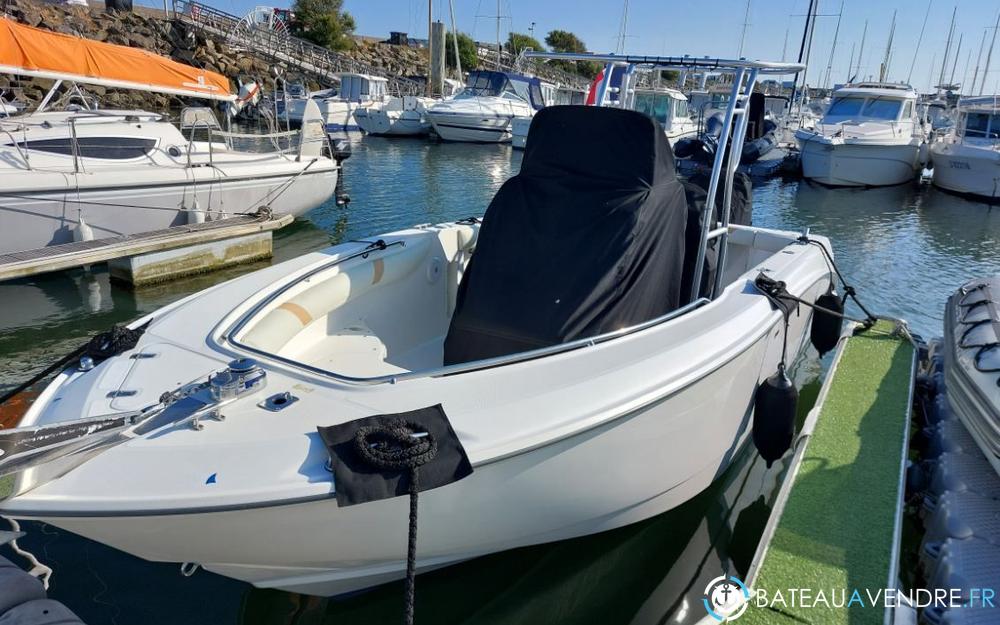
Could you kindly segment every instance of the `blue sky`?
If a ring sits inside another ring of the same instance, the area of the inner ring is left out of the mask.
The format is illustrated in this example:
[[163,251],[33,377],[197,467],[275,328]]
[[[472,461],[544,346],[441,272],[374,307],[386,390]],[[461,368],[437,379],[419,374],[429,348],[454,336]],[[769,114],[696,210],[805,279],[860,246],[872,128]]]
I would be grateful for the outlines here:
[[[630,0],[629,7],[627,50],[642,54],[676,54],[736,56],[746,8],[746,0]],[[877,74],[886,48],[893,11],[898,9],[890,72],[891,80],[907,80],[927,6],[927,0],[845,0],[837,45],[830,74],[832,83],[846,79],[853,43],[857,57],[866,19],[869,27],[861,63],[862,75]],[[957,8],[955,40],[944,79],[950,76],[959,36],[963,37],[954,74],[956,82],[961,82],[971,50],[967,75],[971,78],[984,32],[988,49],[1000,6],[1000,0],[931,0],[930,13],[910,81],[917,89],[926,90],[939,78],[953,8]],[[623,7],[623,0],[501,0],[503,37],[509,29],[525,33],[533,21],[539,40],[551,29],[567,29],[579,35],[593,51],[615,51]],[[752,0],[744,56],[779,61],[788,30],[787,59],[793,61],[798,52],[808,0]],[[426,36],[426,0],[345,0],[345,8],[355,16],[358,34],[385,36],[394,29],[419,37]],[[841,0],[819,0],[819,13],[835,16],[818,18],[810,63],[809,84],[819,84],[826,73]],[[459,29],[485,41],[496,38],[496,0],[453,0]],[[1000,92],[1000,39],[999,35],[986,85],[986,92]],[[258,3],[252,0],[207,0],[224,10],[242,15]],[[435,19],[442,19],[450,26],[447,0],[432,0]],[[981,65],[985,65],[986,52],[984,48]]]

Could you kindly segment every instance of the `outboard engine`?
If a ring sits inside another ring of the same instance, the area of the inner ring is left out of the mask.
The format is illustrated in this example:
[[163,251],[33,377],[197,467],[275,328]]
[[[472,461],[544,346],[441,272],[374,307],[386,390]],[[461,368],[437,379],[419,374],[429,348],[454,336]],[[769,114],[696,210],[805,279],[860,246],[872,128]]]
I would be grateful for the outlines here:
[[330,142],[331,151],[332,151],[331,157],[336,161],[340,169],[337,179],[335,190],[335,201],[338,206],[345,206],[351,202],[350,198],[343,190],[343,161],[347,160],[352,154],[350,143],[345,139],[335,139]]

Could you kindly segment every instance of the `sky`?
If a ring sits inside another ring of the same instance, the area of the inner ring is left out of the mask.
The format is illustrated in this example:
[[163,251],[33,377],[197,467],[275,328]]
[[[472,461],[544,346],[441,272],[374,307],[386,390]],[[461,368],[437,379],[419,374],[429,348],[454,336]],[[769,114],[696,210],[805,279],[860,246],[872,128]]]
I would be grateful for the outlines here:
[[[897,12],[888,79],[909,82],[920,91],[929,91],[940,76],[952,13],[957,7],[954,40],[944,76],[946,82],[954,71],[954,81],[970,83],[984,33],[986,35],[979,71],[981,76],[1000,8],[1000,0],[929,0],[881,0],[844,0],[836,47],[832,59],[829,83],[843,83],[857,66],[866,19],[868,25],[859,77],[876,76],[885,53],[893,14]],[[703,2],[668,0],[629,0],[626,51],[637,54],[712,56],[734,58],[738,52],[747,6],[746,0],[714,0]],[[502,39],[508,31],[527,32],[533,23],[535,37],[542,41],[546,32],[557,28],[574,32],[595,52],[615,52],[624,9],[624,0],[500,0]],[[809,0],[751,0],[743,56],[765,60],[797,59]],[[415,37],[427,36],[427,0],[344,0],[344,8],[355,17],[357,34],[388,37],[389,31],[404,31]],[[823,87],[842,0],[820,0],[808,75],[810,85]],[[497,0],[453,0],[458,28],[479,40],[492,41],[496,36]],[[1000,38],[998,34],[984,92],[1000,94]],[[224,11],[243,15],[259,4],[253,0],[206,0]],[[431,0],[434,17],[451,26],[448,0]],[[929,12],[919,50],[917,43],[929,5]],[[287,6],[293,0],[278,0],[276,6]],[[849,73],[853,45],[855,59]]]

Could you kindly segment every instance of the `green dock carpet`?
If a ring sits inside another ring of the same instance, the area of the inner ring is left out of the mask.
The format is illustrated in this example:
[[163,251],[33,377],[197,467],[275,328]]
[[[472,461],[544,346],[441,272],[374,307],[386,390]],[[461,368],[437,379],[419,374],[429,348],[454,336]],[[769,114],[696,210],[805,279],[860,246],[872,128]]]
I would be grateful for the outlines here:
[[[804,623],[819,624],[882,624],[884,611],[870,606],[864,589],[876,592],[888,584],[902,446],[909,413],[908,403],[913,349],[908,341],[890,335],[894,324],[880,321],[872,330],[849,339],[831,380],[829,390],[785,507],[754,586],[772,595],[779,589],[790,607],[765,608],[751,605],[740,621],[764,624]],[[849,604],[853,588],[861,591],[866,607],[792,607],[788,589],[810,588],[814,599],[821,589],[830,601],[832,591],[845,592]]]

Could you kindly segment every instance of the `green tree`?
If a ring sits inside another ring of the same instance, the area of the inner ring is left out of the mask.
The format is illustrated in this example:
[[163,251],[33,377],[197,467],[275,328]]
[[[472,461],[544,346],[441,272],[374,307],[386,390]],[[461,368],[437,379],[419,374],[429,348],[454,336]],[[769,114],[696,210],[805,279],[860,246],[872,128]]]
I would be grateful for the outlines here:
[[[463,71],[475,69],[478,65],[478,57],[477,46],[474,40],[468,35],[464,33],[458,33],[458,41],[459,57]],[[453,38],[453,34],[449,31],[446,35],[445,47],[446,49],[446,66],[451,69],[455,69],[455,56]]]
[[680,72],[677,70],[661,70],[660,76],[663,81],[670,83],[678,81],[680,77]]
[[343,0],[295,0],[292,10],[294,17],[292,24],[293,34],[334,50],[343,50],[353,47],[354,42],[351,36],[356,26],[353,17],[343,10]]
[[545,49],[539,41],[531,36],[520,33],[511,32],[507,41],[504,46],[506,51],[515,56],[521,53],[524,49],[529,48],[535,51],[542,51]]
[[[584,53],[588,51],[584,42],[572,32],[560,30],[553,30],[547,34],[545,41],[554,52]],[[567,61],[556,60],[550,61],[550,65],[571,73],[576,73],[588,78],[596,76],[600,68],[599,64],[589,61]]]
[[551,47],[553,51],[560,52],[567,52],[580,53],[587,52],[586,44],[573,33],[561,30],[553,30],[548,33],[545,40],[547,45]]

